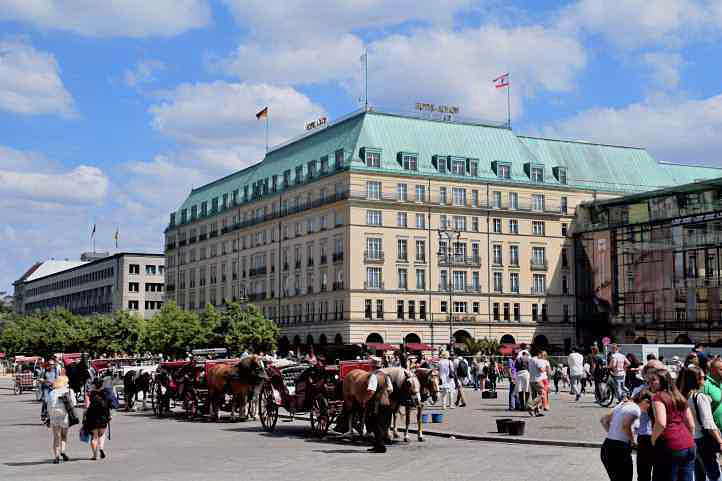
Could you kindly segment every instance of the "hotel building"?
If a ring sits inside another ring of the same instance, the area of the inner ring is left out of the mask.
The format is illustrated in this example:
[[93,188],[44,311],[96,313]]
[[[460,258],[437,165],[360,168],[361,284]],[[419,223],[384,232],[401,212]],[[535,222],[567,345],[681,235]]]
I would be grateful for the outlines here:
[[356,112],[269,151],[261,162],[191,191],[184,203],[171,216],[166,232],[166,298],[189,310],[243,298],[256,304],[282,328],[281,345],[380,342],[393,343],[412,342],[441,345],[467,337],[492,338],[506,342],[537,342],[569,346],[576,342],[575,251],[571,230],[578,204],[683,183],[687,177],[707,175],[702,169],[657,163],[644,149],[525,137],[503,127],[402,116],[368,109]]

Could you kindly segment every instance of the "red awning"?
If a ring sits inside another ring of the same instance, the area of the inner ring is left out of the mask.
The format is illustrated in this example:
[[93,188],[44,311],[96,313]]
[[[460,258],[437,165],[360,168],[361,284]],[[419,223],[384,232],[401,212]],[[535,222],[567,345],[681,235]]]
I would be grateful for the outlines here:
[[373,349],[378,351],[381,350],[381,351],[386,350],[399,350],[398,346],[386,343],[367,343],[366,345],[369,349]]
[[433,350],[433,346],[427,344],[419,343],[406,343],[405,346],[407,350],[416,351],[431,351]]

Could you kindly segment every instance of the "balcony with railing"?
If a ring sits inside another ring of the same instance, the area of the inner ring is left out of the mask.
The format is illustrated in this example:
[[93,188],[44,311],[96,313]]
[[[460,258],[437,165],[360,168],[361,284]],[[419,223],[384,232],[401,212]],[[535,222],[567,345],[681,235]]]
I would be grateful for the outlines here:
[[249,269],[249,277],[253,277],[257,276],[266,275],[267,273],[267,268],[264,266],[260,267],[254,268]]
[[459,267],[480,267],[481,263],[479,256],[451,255],[440,255],[438,259],[438,265],[442,267],[450,266]]
[[478,286],[468,285],[469,284],[456,286],[449,284],[439,283],[439,291],[442,292],[467,293],[477,293],[481,292],[481,287],[477,285]]
[[530,269],[534,271],[546,271],[548,268],[548,264],[546,259],[538,259],[532,258],[530,261]]
[[371,290],[382,290],[384,289],[384,285],[383,281],[375,282],[364,281],[364,289]]
[[341,280],[341,282],[334,282],[333,285],[333,289],[334,291],[343,290],[344,288],[344,284]]
[[384,259],[384,255],[383,251],[364,251],[364,262],[368,263],[379,262],[383,263]]

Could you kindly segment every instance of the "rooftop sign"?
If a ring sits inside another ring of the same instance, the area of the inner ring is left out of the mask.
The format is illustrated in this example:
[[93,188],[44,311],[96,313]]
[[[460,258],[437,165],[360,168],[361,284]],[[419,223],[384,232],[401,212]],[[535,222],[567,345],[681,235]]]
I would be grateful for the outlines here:
[[435,104],[416,102],[416,110],[424,112],[448,114],[459,114],[459,106],[441,105],[433,105]]
[[320,117],[319,119],[309,122],[308,121],[305,125],[306,132],[322,126],[326,125],[327,121],[327,119],[324,115],[324,117]]

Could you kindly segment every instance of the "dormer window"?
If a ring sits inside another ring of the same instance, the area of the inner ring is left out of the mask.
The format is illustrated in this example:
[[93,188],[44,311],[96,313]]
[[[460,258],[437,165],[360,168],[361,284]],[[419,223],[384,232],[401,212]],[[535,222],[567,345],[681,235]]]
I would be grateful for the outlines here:
[[454,158],[456,159],[452,159],[452,173],[456,175],[465,175],[466,173],[466,163],[465,159],[458,159]]
[[320,172],[322,175],[327,173],[328,171],[328,156],[322,156],[320,159]]
[[246,185],[244,187],[244,201],[247,201],[249,196],[249,187],[250,186]]
[[295,169],[295,182],[297,185],[302,183],[303,179],[303,167],[298,165]]
[[288,188],[288,187],[290,184],[291,171],[289,170],[285,170],[283,174],[283,188]]
[[195,205],[191,207],[191,220],[195,220],[197,216],[197,206]]
[[373,167],[380,168],[381,156],[380,152],[374,151],[365,151],[365,162],[368,167]]
[[218,200],[220,200],[216,197],[212,199],[212,212],[216,212],[218,209]]
[[181,212],[181,223],[186,223],[187,221],[187,210],[185,207]]
[[468,167],[469,175],[473,177],[477,177],[478,175],[478,160],[474,159],[468,159],[468,161],[469,169]]
[[170,216],[170,226],[174,226],[176,222],[176,213],[171,213]]
[[505,179],[511,179],[511,164],[507,162],[493,161],[492,164],[492,168],[496,174],[498,178]]
[[208,206],[207,201],[203,201],[201,204],[201,216],[206,216],[207,214],[207,208]]
[[316,173],[316,162],[317,161],[313,160],[308,162],[307,167],[309,179],[315,177]]
[[277,175],[273,175],[272,178],[272,192],[276,192],[277,191],[278,177]]
[[418,169],[418,159],[417,154],[413,153],[401,153],[401,163],[404,170],[417,171]]
[[543,183],[544,181],[544,171],[542,167],[531,167],[530,176],[531,181],[537,183]]
[[344,150],[342,149],[338,149],[340,150],[335,151],[334,157],[335,161],[335,169],[339,170],[339,169],[343,168],[344,162]]
[[559,183],[565,185],[567,184],[567,172],[565,167],[554,167],[554,172]]

